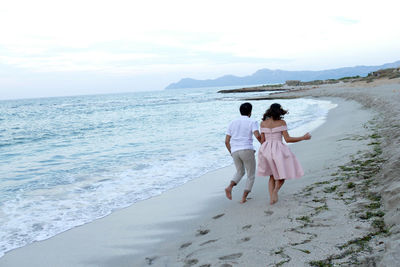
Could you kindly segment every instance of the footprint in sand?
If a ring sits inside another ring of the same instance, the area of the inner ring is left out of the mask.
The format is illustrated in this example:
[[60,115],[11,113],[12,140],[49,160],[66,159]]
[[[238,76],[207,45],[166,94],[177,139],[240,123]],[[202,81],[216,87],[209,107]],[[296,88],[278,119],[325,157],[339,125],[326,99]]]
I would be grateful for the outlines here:
[[244,230],[246,230],[251,228],[253,226],[251,225],[246,225],[241,228]]
[[233,254],[228,255],[220,257],[218,258],[221,260],[231,260],[240,258],[243,254],[244,253],[235,253]]
[[188,242],[183,244],[180,246],[180,250],[181,249],[185,248],[191,245],[192,243],[193,242]]
[[186,262],[185,263],[184,267],[189,267],[198,263],[200,261],[197,259],[188,259],[184,261]]
[[251,238],[249,237],[245,237],[240,240],[242,242],[247,242],[251,240]]
[[211,267],[211,264],[204,264],[202,265],[198,267]]
[[210,231],[209,229],[204,229],[206,230],[198,230],[196,236],[200,236],[208,234]]
[[264,211],[265,214],[269,216],[273,214],[273,211]]
[[154,261],[157,257],[158,256],[155,256],[151,257],[146,257],[145,260],[148,265],[152,265]]
[[219,214],[211,218],[213,219],[217,219],[225,215],[224,213],[220,214]]
[[223,264],[219,267],[232,267],[232,265],[230,264]]

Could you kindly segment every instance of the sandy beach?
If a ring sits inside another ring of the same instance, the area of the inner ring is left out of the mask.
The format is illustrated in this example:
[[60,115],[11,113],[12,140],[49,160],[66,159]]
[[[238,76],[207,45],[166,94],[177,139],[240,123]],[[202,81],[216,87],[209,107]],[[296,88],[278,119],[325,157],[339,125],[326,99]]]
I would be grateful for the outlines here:
[[332,84],[272,95],[276,97],[312,97],[329,100],[339,105],[328,113],[327,122],[312,132],[312,140],[291,145],[292,150],[300,160],[306,175],[299,180],[287,181],[280,192],[278,203],[269,206],[267,178],[257,177],[248,202],[242,205],[239,201],[244,185],[243,181],[234,189],[232,202],[225,198],[224,190],[234,172],[234,167],[230,166],[207,174],[159,196],[138,203],[104,218],[60,234],[52,238],[11,251],[0,259],[0,266],[193,266],[201,267],[212,266],[350,266],[354,265],[371,266],[396,266],[400,260],[400,214],[399,210],[400,194],[400,150],[398,146],[400,137],[400,79],[381,79],[368,83],[364,82]]

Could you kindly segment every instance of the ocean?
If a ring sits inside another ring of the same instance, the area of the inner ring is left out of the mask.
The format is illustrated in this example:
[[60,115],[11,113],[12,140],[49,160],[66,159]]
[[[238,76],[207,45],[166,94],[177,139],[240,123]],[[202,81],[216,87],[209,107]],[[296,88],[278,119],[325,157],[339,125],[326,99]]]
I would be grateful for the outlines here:
[[[0,258],[6,252],[33,242],[46,239],[67,230],[105,216],[115,211],[160,194],[216,169],[232,164],[232,160],[224,145],[225,132],[230,121],[238,117],[242,97],[265,95],[266,93],[218,94],[216,88],[186,89],[120,94],[62,97],[0,101]],[[336,105],[326,100],[302,99],[278,101],[290,112],[285,118],[292,136],[301,135],[318,127],[325,121],[328,111]],[[252,118],[260,121],[266,109],[273,101],[252,101],[253,107]],[[230,177],[220,178],[229,181]]]

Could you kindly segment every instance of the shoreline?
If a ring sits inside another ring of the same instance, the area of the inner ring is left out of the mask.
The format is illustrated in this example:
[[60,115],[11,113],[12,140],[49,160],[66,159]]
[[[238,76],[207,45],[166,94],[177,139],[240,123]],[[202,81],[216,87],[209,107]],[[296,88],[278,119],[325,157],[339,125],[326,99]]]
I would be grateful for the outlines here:
[[[106,217],[85,225],[75,228],[44,241],[34,243],[25,247],[11,251],[0,259],[0,266],[14,266],[30,264],[30,266],[42,266],[46,262],[45,266],[52,266],[52,263],[57,262],[56,266],[133,266],[145,266],[151,262],[154,266],[164,261],[169,261],[170,266],[174,266],[174,252],[180,252],[180,247],[186,243],[183,233],[182,238],[176,238],[181,229],[190,236],[196,227],[194,237],[203,230],[195,223],[202,220],[206,223],[214,217],[223,214],[219,221],[228,217],[228,213],[239,209],[243,212],[254,210],[245,205],[252,204],[253,199],[244,205],[237,204],[243,182],[238,187],[234,192],[234,201],[228,201],[225,197],[223,190],[234,172],[233,165],[211,172],[180,187],[170,190],[159,196],[136,204],[123,210],[118,211]],[[258,177],[253,191],[250,196],[254,199],[258,199],[257,205],[267,207],[266,190],[266,179]],[[330,122],[335,115],[337,107],[328,114],[327,121],[313,132],[317,132],[329,127]],[[158,254],[151,248],[155,245],[163,249]],[[296,153],[297,147],[306,143],[291,145],[291,149]],[[130,249],[116,249],[112,247],[122,246]],[[99,233],[108,233],[105,237],[98,236]],[[155,214],[150,214],[147,210],[152,210]],[[261,214],[260,218],[264,217],[263,210]],[[162,251],[169,248],[173,251]],[[171,246],[171,242],[175,243],[175,247]],[[137,218],[143,218],[138,223]],[[301,179],[295,183],[302,183]],[[219,230],[212,230],[212,232],[219,232]],[[202,191],[200,195],[198,188]],[[338,99],[334,101],[342,101]]]
[[[227,201],[223,191],[234,171],[233,166],[226,167],[193,180],[180,187],[168,191],[157,197],[144,201],[88,224],[70,230],[47,240],[38,242],[10,252],[0,259],[0,266],[211,266],[225,264],[244,266],[263,266],[267,264],[289,266],[299,262],[306,264],[315,261],[345,262],[351,254],[340,258],[347,248],[360,249],[360,243],[348,243],[359,238],[367,238],[360,241],[365,248],[373,248],[374,254],[367,253],[363,250],[358,251],[360,260],[366,262],[380,262],[382,266],[395,266],[400,246],[396,239],[400,229],[395,224],[400,217],[396,209],[400,187],[395,177],[399,168],[396,162],[397,148],[390,146],[389,138],[400,138],[393,131],[400,109],[395,105],[400,97],[400,81],[396,79],[389,82],[382,81],[366,84],[333,85],[321,86],[307,91],[282,93],[299,97],[335,98],[339,106],[329,112],[327,121],[313,132],[313,140],[291,145],[292,150],[305,168],[306,176],[296,181],[288,181],[281,192],[280,200],[275,206],[269,206],[267,197],[266,180],[258,176],[249,202],[241,206],[238,202],[244,181],[234,190],[234,201]],[[340,180],[339,177],[357,174],[356,165],[359,172],[366,172],[361,165],[368,159],[367,154],[380,149],[387,170],[383,173],[381,166],[372,174],[370,185],[378,178],[390,183],[375,185],[372,200],[358,192],[359,180]],[[356,214],[355,209],[365,209],[366,204],[380,207],[369,210],[371,218],[361,219],[368,213]],[[343,111],[347,111],[348,118],[340,120]],[[366,124],[374,116],[375,124]],[[376,231],[379,227],[382,233],[373,235]],[[346,246],[341,249],[336,245]],[[351,225],[351,231],[346,230]],[[363,156],[357,159],[358,154]]]

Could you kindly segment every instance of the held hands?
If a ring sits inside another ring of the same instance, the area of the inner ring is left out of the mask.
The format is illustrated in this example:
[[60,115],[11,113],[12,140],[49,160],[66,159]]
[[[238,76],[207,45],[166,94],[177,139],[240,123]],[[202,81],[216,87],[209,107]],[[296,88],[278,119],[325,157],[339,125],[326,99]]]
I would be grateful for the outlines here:
[[310,140],[311,139],[311,135],[308,133],[307,133],[303,136],[303,140]]

